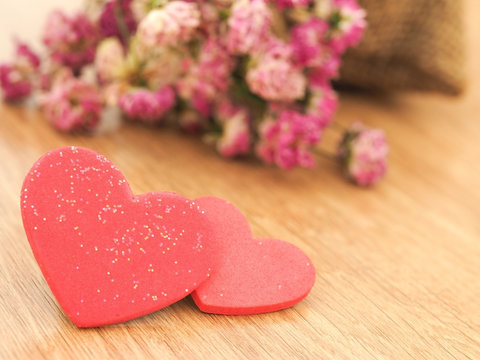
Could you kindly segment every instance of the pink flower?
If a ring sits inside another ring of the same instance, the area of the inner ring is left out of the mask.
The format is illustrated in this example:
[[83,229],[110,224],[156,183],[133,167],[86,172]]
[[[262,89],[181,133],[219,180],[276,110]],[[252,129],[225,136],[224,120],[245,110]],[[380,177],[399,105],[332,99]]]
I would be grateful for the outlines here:
[[178,45],[179,42],[186,42],[191,39],[195,31],[200,24],[200,13],[197,4],[184,1],[173,1],[167,3],[164,7],[150,11],[146,17],[141,21],[138,27],[137,34],[139,40],[141,44],[146,47],[150,47],[170,45]]
[[258,57],[262,57],[263,56],[276,59],[280,59],[290,61],[294,60],[294,54],[292,45],[281,40],[271,35],[267,40],[263,49],[261,53],[254,54]]
[[214,3],[205,1],[198,1],[197,4],[200,12],[201,20],[199,30],[202,34],[208,37],[218,36],[222,22],[220,20],[221,5],[218,5]]
[[306,79],[300,68],[294,66],[288,59],[280,57],[271,57],[268,53],[258,59],[258,64],[247,72],[246,81],[251,91],[266,100],[277,101],[293,101],[304,97],[307,83]]
[[98,79],[103,84],[109,83],[120,78],[123,68],[125,65],[125,56],[123,46],[117,38],[105,38],[97,47],[94,64]]
[[191,103],[194,109],[196,109],[200,115],[204,117],[208,117],[211,115],[213,103],[213,95],[215,91],[208,83],[204,82],[197,82],[194,92],[192,96]]
[[50,92],[45,95],[42,100],[43,110],[46,117],[57,129],[63,131],[92,130],[96,128],[99,123],[102,110],[102,97],[98,89],[94,86],[78,78],[71,77],[63,81],[57,81]]
[[63,65],[70,67],[74,72],[78,72],[83,66],[92,62],[94,58],[95,50],[98,38],[97,30],[93,24],[84,14],[80,13],[70,17],[58,10],[53,12],[48,16],[45,28],[43,40],[45,44],[48,48],[53,59]]
[[285,110],[280,115],[277,120],[270,118],[265,119],[260,126],[260,141],[257,145],[256,150],[258,156],[267,163],[272,163],[277,165],[284,169],[290,169],[296,166],[308,167],[310,168],[314,166],[313,156],[310,152],[310,148],[320,140],[322,134],[323,126],[318,117],[303,114],[289,110]]
[[366,186],[374,184],[382,178],[386,171],[387,167],[387,163],[386,159],[389,149],[384,132],[379,129],[370,129],[365,127],[359,123],[354,123],[346,132],[339,146],[338,155],[348,177],[357,184],[362,186]]
[[322,124],[322,127],[326,127],[330,123],[332,119],[338,104],[338,99],[336,94],[329,83],[319,86],[311,86],[310,91],[310,95],[306,110],[307,114],[317,117],[319,122]]
[[201,51],[198,61],[191,66],[187,75],[177,82],[177,90],[180,96],[185,100],[191,102],[192,106],[204,117],[209,117],[211,114],[213,101],[220,95],[227,91],[230,81],[230,77],[233,66],[233,61],[229,55],[225,50],[225,48],[218,39],[211,39],[206,41]]
[[124,94],[119,100],[119,106],[128,117],[133,119],[152,124],[160,122],[164,114],[171,109],[175,102],[175,95],[173,90],[169,87],[165,87],[158,91],[152,91],[144,89],[137,89]]
[[250,148],[250,117],[246,109],[234,105],[229,101],[221,101],[217,108],[216,117],[222,128],[222,134],[216,143],[216,148],[221,155],[225,157],[232,157],[248,153]]
[[157,46],[153,48],[146,49],[135,41],[132,41],[126,59],[124,68],[121,75],[134,87],[143,87],[154,90],[173,85],[185,72],[184,66],[186,54],[181,48],[170,46]]
[[306,22],[292,28],[292,46],[295,60],[301,66],[309,66],[320,65],[322,62],[324,54],[324,39],[329,27],[328,23],[325,21],[317,18],[313,18]]
[[40,60],[37,54],[32,51],[25,43],[17,42],[16,55],[15,61],[16,65],[22,68],[27,69],[33,72],[39,69],[40,64]]
[[237,0],[234,4],[231,10],[231,15],[228,21],[227,47],[229,51],[234,54],[245,54],[260,49],[267,38],[271,23],[271,14],[264,0]]
[[211,82],[217,93],[226,91],[229,85],[230,77],[233,66],[233,60],[227,53],[221,40],[213,38],[206,41],[201,51],[200,57],[198,61],[198,65],[194,70],[195,76],[205,81]]
[[111,0],[105,4],[99,20],[99,26],[102,33],[105,37],[117,37],[120,41],[124,42],[122,31],[120,28],[115,12],[118,11],[119,15],[117,16],[122,16],[122,20],[124,24],[125,28],[129,35],[135,32],[137,25],[132,12],[131,7],[132,0]]
[[366,11],[359,6],[355,0],[334,0],[332,5],[333,7],[333,18],[337,20],[337,23],[332,31],[329,44],[332,50],[338,54],[342,53],[349,47],[356,45],[360,41],[367,24],[365,20],[366,15]]
[[341,63],[340,55],[336,54],[331,51],[329,51],[323,56],[321,64],[310,69],[308,77],[309,77],[309,82],[314,86],[325,86],[325,84],[329,84],[332,78],[338,77],[338,73]]
[[21,100],[31,94],[32,88],[32,84],[29,78],[24,76],[21,71],[13,65],[7,64],[2,64],[0,67],[0,85],[2,89],[3,93],[3,97],[8,101],[17,101]]
[[16,48],[16,53],[13,63],[0,64],[0,84],[5,100],[10,101],[18,101],[23,99],[31,94],[33,87],[33,83],[37,75],[36,73],[38,70],[40,63],[38,56],[25,44],[17,41]]

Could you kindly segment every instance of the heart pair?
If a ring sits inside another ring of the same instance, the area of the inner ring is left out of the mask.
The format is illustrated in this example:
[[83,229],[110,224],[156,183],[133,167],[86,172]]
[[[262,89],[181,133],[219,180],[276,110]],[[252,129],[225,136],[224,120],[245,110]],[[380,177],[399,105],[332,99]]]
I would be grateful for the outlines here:
[[315,271],[312,262],[300,249],[286,242],[272,239],[254,239],[247,221],[241,212],[225,200],[213,197],[206,197],[190,200],[178,194],[163,192],[148,193],[134,196],[121,172],[105,157],[87,149],[70,147],[55,150],[46,154],[35,163],[25,179],[21,196],[21,207],[24,226],[34,255],[53,293],[68,317],[79,327],[99,326],[126,321],[161,309],[191,294],[197,306],[204,312],[220,314],[253,314],[284,309],[301,301],[309,292],[315,282]]

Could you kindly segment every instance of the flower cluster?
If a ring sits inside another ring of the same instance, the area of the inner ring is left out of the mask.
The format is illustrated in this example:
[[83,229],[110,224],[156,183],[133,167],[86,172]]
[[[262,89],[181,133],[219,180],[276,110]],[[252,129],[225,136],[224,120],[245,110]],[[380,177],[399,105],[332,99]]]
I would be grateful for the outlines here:
[[35,77],[40,65],[40,58],[25,44],[17,42],[15,56],[14,60],[10,63],[0,64],[0,85],[3,91],[4,98],[9,101],[18,101],[30,95],[34,87]]
[[[0,78],[5,100],[19,100],[29,95],[36,83],[42,91],[41,104],[47,117],[55,127],[63,131],[86,130],[92,131],[101,121],[102,108],[106,106],[120,108],[125,118],[150,124],[164,123],[163,119],[175,120],[181,129],[191,132],[198,132],[226,158],[255,153],[262,161],[286,168],[314,166],[314,152],[333,116],[337,105],[337,98],[330,81],[337,76],[342,54],[360,41],[365,25],[365,11],[352,0],[101,0],[93,2],[96,8],[70,16],[57,9],[48,17],[43,35],[43,41],[46,48],[46,65],[39,69],[39,59],[24,44],[19,44],[15,62],[0,67]],[[352,145],[342,158],[356,181],[361,184],[372,182],[372,176],[365,175],[364,166],[352,160],[357,153]],[[380,156],[378,151],[375,156],[360,156],[362,164]],[[84,75],[94,68],[93,82]],[[365,145],[359,153],[370,152]],[[355,141],[361,143],[362,136],[358,135]]]
[[64,66],[71,68],[73,72],[78,72],[83,66],[92,62],[95,54],[95,49],[98,39],[98,33],[97,28],[93,22],[85,15],[81,13],[72,16],[68,16],[62,12],[57,10],[50,14],[47,19],[44,32],[43,41],[47,48],[50,56],[52,60]]
[[345,133],[343,138],[340,144],[338,153],[340,160],[344,165],[344,168],[348,177],[357,184],[363,186],[374,184],[385,174],[387,168],[386,159],[389,149],[386,141],[384,131],[377,129],[370,129],[359,123],[354,123]]
[[102,96],[97,87],[80,78],[74,77],[70,70],[65,70],[57,73],[49,92],[42,95],[40,99],[46,117],[59,131],[93,130],[98,126],[101,117],[103,102]]

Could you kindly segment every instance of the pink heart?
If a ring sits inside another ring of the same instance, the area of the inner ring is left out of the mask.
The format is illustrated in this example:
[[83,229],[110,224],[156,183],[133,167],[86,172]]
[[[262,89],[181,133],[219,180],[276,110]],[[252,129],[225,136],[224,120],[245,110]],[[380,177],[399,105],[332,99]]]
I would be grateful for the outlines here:
[[203,312],[231,315],[263,313],[287,308],[296,304],[306,297],[313,286],[315,281],[315,269],[313,263],[300,249],[289,243],[280,240],[270,239],[254,239],[247,221],[241,212],[231,204],[224,200],[213,197],[204,197],[196,200],[197,204],[203,209],[214,226],[214,235],[218,242],[216,252],[219,258],[215,271],[210,278],[196,289],[192,294],[193,300]]
[[209,240],[213,238],[213,228],[200,207],[192,201],[174,193],[159,192],[134,196],[120,171],[103,156],[87,149],[70,147],[55,150],[46,154],[35,163],[24,181],[21,198],[21,207],[24,226],[35,257],[53,293],[69,318],[79,327],[90,327],[126,321],[155,311],[175,302],[189,294],[211,274],[213,250]]

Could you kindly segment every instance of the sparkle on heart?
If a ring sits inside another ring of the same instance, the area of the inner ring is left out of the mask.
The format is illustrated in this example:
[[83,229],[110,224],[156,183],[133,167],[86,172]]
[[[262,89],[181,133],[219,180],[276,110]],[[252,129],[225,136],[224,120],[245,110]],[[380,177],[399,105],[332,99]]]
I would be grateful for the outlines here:
[[212,237],[212,229],[203,211],[195,202],[173,193],[151,193],[134,196],[120,171],[103,156],[87,149],[69,147],[50,152],[37,161],[27,176],[22,189],[21,206],[24,225],[34,254],[45,277],[55,296],[69,318],[79,326],[96,326],[125,321],[162,308],[186,296],[210,276],[214,261],[210,244]]

